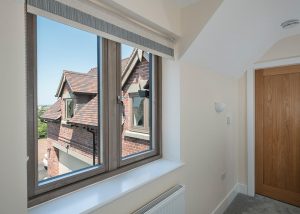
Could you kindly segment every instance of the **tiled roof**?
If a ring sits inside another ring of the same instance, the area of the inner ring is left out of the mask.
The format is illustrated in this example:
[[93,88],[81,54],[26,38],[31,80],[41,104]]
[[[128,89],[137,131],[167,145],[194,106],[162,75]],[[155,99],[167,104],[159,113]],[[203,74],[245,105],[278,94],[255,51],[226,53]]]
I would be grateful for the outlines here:
[[[97,67],[91,69],[88,73],[81,73],[70,71],[64,71],[64,75],[73,93],[82,93],[93,94],[97,94]],[[122,73],[123,71],[127,65],[130,58],[129,57],[124,59],[121,61],[121,65]]]
[[87,74],[95,76],[97,76],[98,70],[97,72],[97,67],[93,68],[87,73]]
[[45,113],[40,116],[42,119],[49,120],[57,120],[61,118],[61,98],[60,98],[52,105],[51,105],[49,109],[44,112]]
[[98,95],[96,96],[86,104],[78,111],[76,113],[73,117],[69,122],[72,123],[85,125],[94,126],[98,126]]
[[[91,126],[98,126],[98,112],[97,77],[97,67],[92,69],[87,73],[81,73],[70,71],[64,71],[63,76],[69,85],[72,92],[74,93],[78,93],[95,94],[96,96],[87,103],[79,110],[75,114],[68,122],[75,124],[79,124]],[[42,116],[43,119],[47,119],[56,120],[61,118],[61,103],[62,101],[60,97],[59,100],[48,109]],[[129,57],[121,60],[121,67],[123,73],[128,63],[131,58]],[[60,96],[60,92],[60,88],[58,92],[57,96]],[[63,84],[63,82],[60,83]],[[63,85],[60,86],[63,87]]]
[[97,76],[95,75],[91,75],[87,73],[86,74],[82,73],[73,72],[69,71],[64,71],[64,73],[66,80],[68,83],[73,93],[80,93],[97,94]]

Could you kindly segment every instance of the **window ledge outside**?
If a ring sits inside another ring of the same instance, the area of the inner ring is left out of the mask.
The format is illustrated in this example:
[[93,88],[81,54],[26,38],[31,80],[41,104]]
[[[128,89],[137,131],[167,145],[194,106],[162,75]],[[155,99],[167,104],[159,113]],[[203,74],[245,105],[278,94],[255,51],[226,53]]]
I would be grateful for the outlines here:
[[70,213],[74,214],[79,213],[89,213],[123,196],[128,193],[133,191],[140,187],[141,187],[150,182],[179,168],[184,165],[182,162],[173,161],[161,159],[128,171],[96,183],[65,195],[33,207],[28,209],[28,214],[41,214],[50,213],[61,214]]
[[125,131],[125,136],[128,137],[140,139],[147,140],[151,139],[150,138],[149,134],[142,133],[131,131]]

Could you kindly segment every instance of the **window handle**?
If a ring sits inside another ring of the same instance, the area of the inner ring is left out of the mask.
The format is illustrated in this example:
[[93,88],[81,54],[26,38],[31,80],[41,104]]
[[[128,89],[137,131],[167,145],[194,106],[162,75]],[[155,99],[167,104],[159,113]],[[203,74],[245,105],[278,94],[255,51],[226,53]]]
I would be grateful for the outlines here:
[[122,96],[117,96],[117,103],[123,105],[123,101],[124,97]]

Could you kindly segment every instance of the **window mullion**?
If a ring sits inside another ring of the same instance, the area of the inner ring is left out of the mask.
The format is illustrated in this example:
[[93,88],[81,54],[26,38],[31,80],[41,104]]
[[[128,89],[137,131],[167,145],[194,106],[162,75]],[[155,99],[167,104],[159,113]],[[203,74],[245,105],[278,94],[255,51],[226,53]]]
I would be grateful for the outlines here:
[[118,96],[120,96],[120,85],[119,87],[120,73],[119,71],[120,67],[120,44],[107,39],[108,45],[107,67],[108,79],[108,101],[109,111],[108,109],[109,117],[109,155],[108,153],[109,159],[109,169],[110,171],[118,168],[119,164],[120,150],[120,130],[119,126],[120,122],[120,107],[118,104]]
[[98,153],[99,155],[98,159],[99,158],[104,165],[105,169],[105,171],[108,171],[109,160],[108,158],[109,147],[108,126],[109,122],[108,108],[109,110],[107,99],[108,101],[108,71],[107,67],[108,51],[108,47],[107,40],[98,36],[98,47],[97,51],[98,59],[97,66],[99,75],[98,76],[98,92],[100,96],[98,96],[99,101],[98,99],[99,106],[98,111],[98,115],[100,115],[98,119],[100,135],[100,143],[98,148],[100,152]]

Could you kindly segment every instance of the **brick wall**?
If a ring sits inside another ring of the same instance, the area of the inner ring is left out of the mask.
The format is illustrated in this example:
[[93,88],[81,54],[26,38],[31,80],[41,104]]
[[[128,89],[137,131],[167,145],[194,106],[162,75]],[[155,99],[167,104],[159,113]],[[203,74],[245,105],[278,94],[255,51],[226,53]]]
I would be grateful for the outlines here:
[[144,140],[135,138],[127,137],[125,136],[122,140],[122,157],[129,156],[127,155],[135,154],[139,152],[146,151],[150,149],[149,145],[149,141],[148,140]]
[[[93,153],[93,134],[89,132],[84,128],[59,124],[61,123],[48,122],[48,136],[47,140],[49,144],[50,149],[55,151],[57,149],[52,145],[55,143],[65,148],[69,150],[67,151],[72,151],[82,155],[89,159],[92,163]],[[58,164],[56,164],[56,160],[58,160],[58,152],[50,152],[49,164],[48,170],[49,176],[53,176],[58,175]],[[95,129],[95,141],[98,142],[98,133]],[[98,156],[98,149],[96,146],[96,157]],[[96,163],[99,159],[96,158]]]
[[[76,153],[82,155],[88,159],[92,162],[93,158],[93,134],[83,127],[61,124],[61,121],[57,122],[48,122],[47,138],[48,144],[50,151],[50,156],[48,162],[48,175],[51,177],[59,175],[59,167],[58,163],[59,159],[59,154],[58,149],[54,147],[54,144],[58,144],[60,146]],[[74,106],[75,104],[74,112],[78,111],[84,104],[90,101],[94,97],[89,95],[85,96],[81,95],[77,96],[74,95]],[[61,106],[62,120],[65,120],[65,101],[61,102]],[[70,93],[70,88],[68,84],[65,84],[63,91],[63,95]],[[95,134],[95,141],[98,142],[98,132],[97,127],[93,127]],[[96,164],[98,160],[98,149],[96,145]]]
[[48,177],[53,177],[59,175],[59,150],[52,146],[53,144],[53,139],[49,138],[47,139],[48,147],[50,150],[48,161],[48,167],[47,174],[48,172]]

